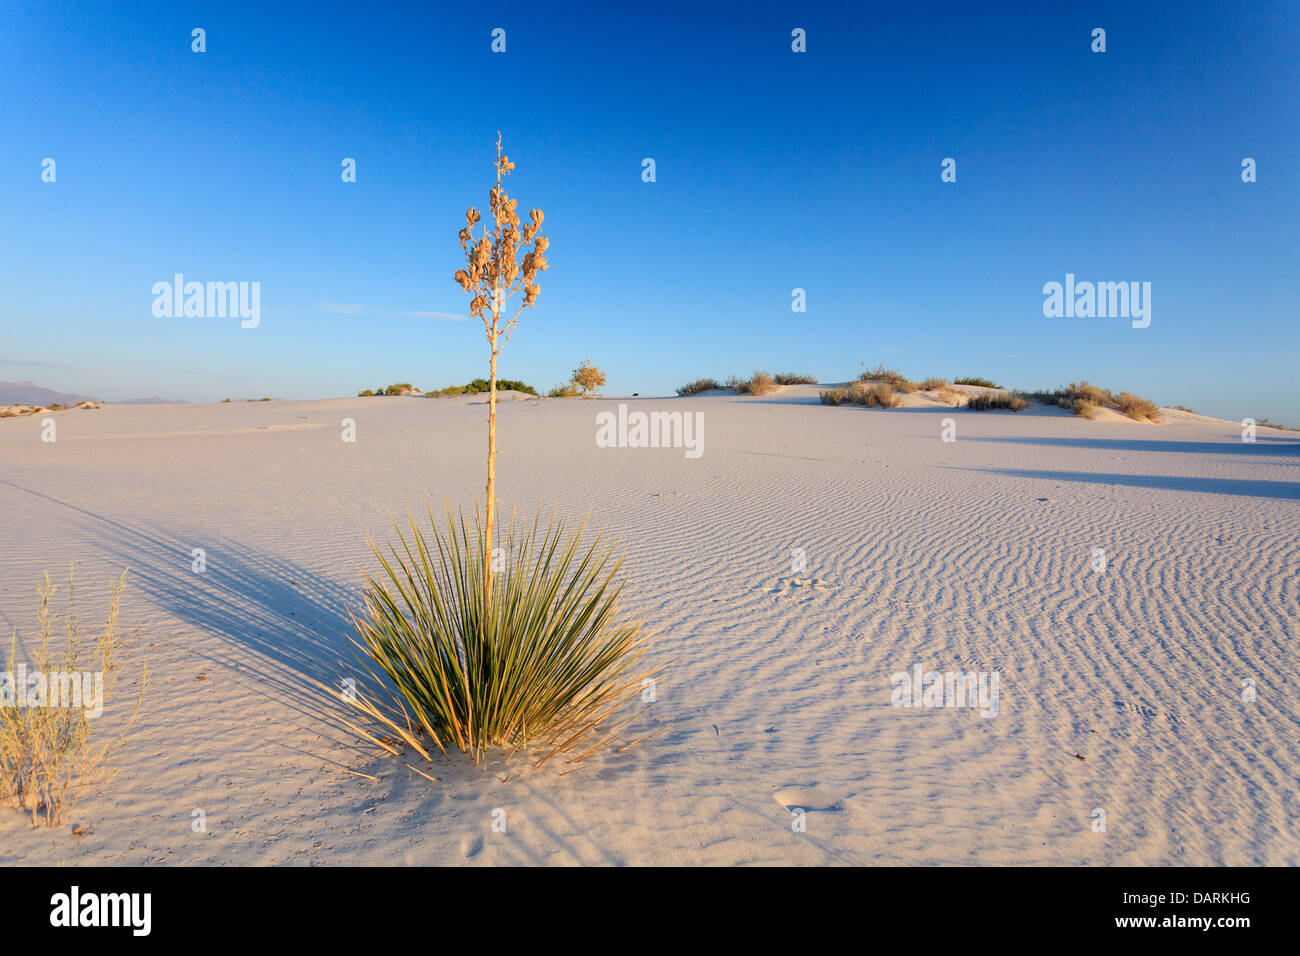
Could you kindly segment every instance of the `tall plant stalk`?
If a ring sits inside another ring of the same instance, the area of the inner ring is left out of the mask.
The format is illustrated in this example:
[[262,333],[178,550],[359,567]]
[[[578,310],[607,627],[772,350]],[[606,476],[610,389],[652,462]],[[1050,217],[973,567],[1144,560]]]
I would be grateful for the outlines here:
[[[475,241],[473,231],[482,218],[475,207],[466,212],[466,225],[458,235],[459,243],[466,256],[467,269],[458,270],[454,277],[466,293],[473,295],[469,312],[483,322],[490,351],[488,446],[485,521],[483,591],[484,621],[489,620],[493,582],[492,555],[494,537],[497,379],[498,359],[502,346],[508,342],[524,308],[533,307],[540,290],[535,281],[537,274],[548,269],[545,253],[550,241],[539,233],[544,217],[542,209],[530,209],[530,221],[522,227],[516,211],[518,200],[510,198],[502,187],[502,177],[513,171],[515,165],[502,151],[501,133],[497,133],[496,184],[489,193],[489,209],[494,220],[491,230],[484,221],[481,236]],[[524,298],[513,316],[502,326],[501,320],[510,299],[520,291]]]

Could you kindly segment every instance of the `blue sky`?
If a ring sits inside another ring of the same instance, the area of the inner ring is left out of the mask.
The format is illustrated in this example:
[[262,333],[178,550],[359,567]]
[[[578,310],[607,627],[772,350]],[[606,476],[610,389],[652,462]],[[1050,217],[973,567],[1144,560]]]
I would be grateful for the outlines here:
[[[429,389],[486,374],[486,345],[478,323],[424,314],[466,315],[467,299],[450,277],[461,263],[455,235],[470,204],[485,210],[497,128],[518,168],[507,185],[523,206],[545,209],[551,267],[502,360],[502,374],[547,389],[587,358],[608,371],[608,393],[664,394],[695,376],[796,369],[839,381],[879,361],[915,377],[981,375],[1015,387],[1050,387],[1081,378],[1225,417],[1255,415],[1300,424],[1300,291],[1300,5],[1290,2],[1006,4],[989,13],[971,5],[669,4],[102,4],[2,1],[0,12],[0,378],[117,398],[328,397],[401,380]],[[1134,330],[1126,319],[1045,319],[1042,286],[1069,273],[1081,280],[1151,282],[1151,327]],[[262,318],[255,330],[228,319],[154,317],[152,286],[178,272],[197,281],[260,281]],[[942,158],[957,159],[957,183],[940,182]],[[1241,182],[1242,157],[1258,161],[1258,182]],[[340,181],[342,158],[357,159],[358,182]],[[792,28],[806,29],[808,53],[790,51]],[[206,29],[207,53],[191,52],[191,28]],[[1107,52],[1090,51],[1092,28],[1106,28]],[[494,27],[506,29],[506,54],[489,51]],[[657,182],[641,182],[642,158],[656,159]],[[806,289],[807,312],[790,311],[794,287]],[[57,182],[41,182],[43,158],[56,159]]]

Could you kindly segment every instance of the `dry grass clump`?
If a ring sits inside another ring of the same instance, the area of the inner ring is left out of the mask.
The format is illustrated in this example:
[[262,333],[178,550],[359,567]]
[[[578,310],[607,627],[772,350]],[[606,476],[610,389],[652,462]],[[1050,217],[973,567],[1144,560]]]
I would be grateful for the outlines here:
[[991,380],[986,378],[978,377],[965,377],[953,379],[953,384],[982,387],[996,389],[1002,388]]
[[920,389],[926,391],[937,391],[948,387],[949,383],[946,379],[934,377],[928,377],[919,384]]
[[852,383],[849,389],[849,396],[852,403],[868,407],[892,408],[897,406],[900,400],[892,385],[883,382],[869,383],[859,381]]
[[770,374],[764,371],[756,371],[750,379],[746,380],[734,379],[734,387],[738,394],[747,394],[757,396],[767,395],[777,390],[779,386]]
[[817,379],[809,375],[797,373],[779,373],[775,375],[776,385],[818,384]]
[[1053,391],[1041,391],[1029,393],[1027,397],[1040,404],[1053,405],[1072,411],[1074,415],[1091,419],[1095,416],[1098,410],[1105,407],[1112,408],[1135,420],[1160,422],[1158,408],[1154,402],[1126,392],[1117,394],[1083,380],[1078,383],[1070,383],[1066,388]]
[[51,603],[58,589],[45,573],[36,613],[39,628],[33,657],[20,663],[17,659],[19,636],[14,628],[7,665],[9,671],[0,681],[0,798],[31,814],[32,825],[56,826],[73,810],[84,789],[109,781],[118,773],[110,762],[139,715],[147,682],[147,669],[142,671],[141,690],[130,717],[118,735],[98,745],[92,743],[90,720],[98,718],[120,675],[117,658],[120,596],[125,584],[125,572],[114,587],[103,629],[87,643],[76,612],[74,577],[69,571],[67,610],[58,616]]
[[1137,421],[1160,422],[1158,407],[1154,402],[1128,392],[1115,393],[1109,390],[1091,384],[1084,380],[1079,383],[1070,383],[1062,394],[1064,399],[1068,399],[1068,405],[1065,400],[1059,403],[1073,409],[1077,415],[1092,417],[1098,408],[1106,407],[1114,408],[1126,416]]
[[570,398],[579,397],[580,391],[577,385],[571,383],[564,385],[558,385],[551,388],[548,393],[548,397],[553,398]]
[[724,386],[716,380],[711,378],[700,378],[677,388],[676,391],[679,396],[689,396],[709,391],[722,389]]
[[[1277,423],[1270,422],[1268,416],[1263,416],[1257,419],[1257,427],[1266,427],[1280,430],[1295,431],[1300,431],[1300,428]],[[1192,411],[1189,409],[1183,409],[1186,411]]]
[[1064,390],[1053,390],[1051,391],[1034,391],[1022,393],[1032,402],[1044,405],[1055,406],[1070,411],[1074,406],[1076,399]]
[[[368,693],[333,694],[381,724],[428,760],[432,755],[419,738],[425,735],[443,755],[456,748],[481,763],[489,749],[534,756],[538,765],[559,754],[569,763],[578,763],[607,746],[623,726],[641,711],[617,719],[611,716],[642,693],[644,683],[661,669],[645,670],[639,664],[652,639],[640,622],[622,620],[620,600],[623,584],[614,582],[622,563],[599,535],[589,544],[582,543],[586,520],[571,534],[553,520],[544,530],[535,519],[530,530],[512,523],[503,536],[489,602],[483,601],[485,529],[477,508],[471,524],[447,508],[442,528],[429,510],[429,532],[409,517],[409,535],[394,523],[398,540],[387,556],[372,544],[383,573],[366,576],[365,611],[353,621],[361,640],[356,642],[399,694],[402,702],[390,706]],[[398,740],[383,740],[351,725],[366,737],[396,755]]]
[[1158,407],[1154,402],[1128,392],[1121,392],[1116,399],[1116,404],[1120,412],[1128,417],[1137,421],[1143,421],[1160,422],[1160,417]]
[[898,370],[885,368],[883,364],[879,364],[873,369],[867,369],[863,363],[863,369],[858,378],[858,382],[883,382],[895,387],[912,384]]
[[1028,398],[1022,394],[1005,392],[996,392],[994,393],[986,393],[971,397],[965,407],[972,411],[1009,410],[1015,412],[1020,412],[1027,408],[1030,403]]
[[1092,385],[1085,379],[1079,383],[1070,383],[1065,390],[1065,395],[1072,400],[1081,399],[1092,403],[1097,406],[1114,405],[1118,403],[1115,395],[1107,389]]
[[891,385],[884,383],[870,383],[858,381],[851,383],[849,387],[838,387],[821,391],[819,396],[822,404],[836,406],[846,404],[853,404],[869,407],[894,408],[898,405],[899,399]]
[[934,397],[938,400],[946,404],[955,406],[961,404],[967,396],[946,385],[934,390]]

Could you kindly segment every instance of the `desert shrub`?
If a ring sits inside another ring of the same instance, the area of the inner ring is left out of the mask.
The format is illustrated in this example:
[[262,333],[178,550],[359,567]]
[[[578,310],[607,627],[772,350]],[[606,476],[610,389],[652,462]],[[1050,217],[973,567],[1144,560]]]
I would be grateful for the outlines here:
[[809,375],[797,373],[779,373],[774,376],[776,384],[781,385],[817,384],[817,379]]
[[1091,385],[1086,379],[1078,383],[1070,383],[1065,390],[1065,394],[1072,400],[1081,399],[1092,403],[1097,406],[1112,405],[1118,404],[1116,396],[1108,390],[1097,386]]
[[894,369],[887,369],[880,363],[873,369],[866,369],[864,362],[863,369],[858,378],[859,382],[882,382],[897,386],[909,382],[901,373]]
[[1094,403],[1086,399],[1078,398],[1073,400],[1071,407],[1074,415],[1090,419],[1096,415],[1098,406]]
[[598,389],[604,386],[606,382],[606,376],[600,369],[592,365],[589,360],[584,360],[580,366],[574,370],[569,383],[576,388],[583,398],[598,393]]
[[919,384],[919,389],[927,391],[937,391],[948,387],[949,384],[946,379],[933,377],[928,377]]
[[1029,406],[1029,400],[1024,395],[1005,392],[986,393],[971,397],[965,407],[971,411],[1009,410],[1015,412],[1022,411]]
[[1116,399],[1116,403],[1120,412],[1130,418],[1139,421],[1160,422],[1158,407],[1154,402],[1128,392],[1121,392]]
[[1267,416],[1263,416],[1256,419],[1257,427],[1266,427],[1280,430],[1295,431],[1300,431],[1300,428],[1289,426],[1283,424],[1271,422]]
[[1050,391],[1036,391],[1021,393],[1032,402],[1044,405],[1049,405],[1067,409],[1072,409],[1075,399],[1064,390],[1054,390]]
[[975,386],[996,389],[1002,388],[989,379],[977,377],[967,377],[963,378],[957,378],[953,380],[953,384],[960,385]]
[[[481,378],[476,378],[463,385],[453,385],[438,389],[425,392],[426,396],[433,397],[454,396],[466,394],[477,394],[489,392],[490,388],[489,380]],[[519,380],[498,379],[497,386],[498,391],[510,390],[532,395],[538,394],[534,388]]]
[[823,390],[819,393],[819,397],[822,404],[836,406],[850,402],[851,398],[849,390],[842,387],[838,387],[830,389]]
[[221,400],[221,403],[231,403],[233,399],[229,398],[225,398]]
[[678,396],[688,396],[697,394],[708,391],[722,389],[724,386],[713,378],[700,378],[684,385],[676,389]]
[[[396,525],[397,541],[386,556],[378,546],[372,546],[383,573],[366,576],[365,611],[353,619],[361,641],[356,642],[401,697],[397,709],[369,692],[335,695],[384,725],[428,760],[432,756],[418,738],[422,730],[441,753],[457,748],[480,763],[489,749],[526,753],[541,763],[558,754],[577,764],[609,743],[620,728],[637,714],[614,719],[614,713],[641,694],[643,681],[658,671],[638,669],[651,640],[640,623],[623,620],[618,609],[623,583],[615,583],[621,564],[599,537],[584,545],[585,521],[571,534],[553,520],[544,530],[536,519],[529,530],[512,522],[503,535],[502,564],[485,584],[483,556],[489,544],[477,507],[472,522],[446,508],[444,528],[429,514],[428,533],[410,517],[408,533]],[[371,736],[371,740],[396,753],[396,747]]]
[[555,398],[571,398],[579,396],[579,390],[576,385],[570,384],[554,386],[548,393],[548,397]]
[[893,408],[900,402],[894,389],[890,384],[882,382],[868,383],[859,381],[852,384],[849,389],[850,399],[853,403],[867,407]]
[[537,394],[534,388],[519,380],[511,380],[499,379],[497,384],[498,390],[506,390],[535,395]]
[[777,390],[778,386],[771,375],[764,371],[756,371],[750,379],[736,382],[736,389],[739,394],[747,394],[757,396],[767,395]]
[[[372,397],[375,395],[374,391],[369,389],[365,389],[358,393],[358,397]],[[229,402],[229,399],[224,400]]]
[[[17,674],[18,630],[13,631],[8,660],[8,673],[0,679],[0,797],[31,813],[32,825],[57,826],[65,815],[71,813],[85,788],[110,781],[118,772],[110,763],[137,719],[147,683],[147,669],[142,670],[141,691],[131,715],[117,736],[98,744],[92,742],[91,721],[115,688],[120,672],[118,662],[118,622],[121,593],[125,585],[125,572],[115,585],[103,628],[87,646],[77,615],[73,572],[69,572],[67,609],[61,617],[55,611],[52,600],[58,590],[47,574],[38,590],[37,623],[34,655],[27,661],[27,673],[42,675],[42,683],[18,687],[9,675]],[[83,674],[92,673],[92,700],[86,701]]]

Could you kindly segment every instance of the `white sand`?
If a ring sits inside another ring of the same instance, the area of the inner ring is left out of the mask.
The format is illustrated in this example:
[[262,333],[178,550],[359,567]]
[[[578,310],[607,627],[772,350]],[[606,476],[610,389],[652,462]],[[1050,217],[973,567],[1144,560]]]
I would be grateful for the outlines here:
[[[1300,435],[1265,429],[1247,446],[1237,425],[1185,416],[1166,426],[1076,419],[1063,412],[973,413],[922,404],[888,411],[816,405],[816,387],[792,387],[768,398],[628,399],[633,409],[704,411],[704,455],[693,461],[676,449],[597,449],[595,415],[618,401],[517,401],[500,407],[499,493],[508,505],[585,510],[624,538],[632,604],[661,632],[659,653],[675,661],[641,730],[672,724],[661,736],[562,778],[549,767],[513,777],[442,762],[435,785],[329,727],[297,678],[346,676],[346,607],[356,602],[368,534],[385,536],[389,513],[431,497],[467,505],[482,492],[485,407],[480,397],[361,399],[192,406],[121,406],[56,412],[58,442],[40,442],[41,416],[0,421],[0,619],[27,628],[39,573],[77,562],[85,616],[99,615],[108,582],[125,565],[133,570],[125,606],[127,676],[101,727],[120,717],[144,659],[154,671],[144,713],[112,785],[86,796],[72,819],[95,832],[32,830],[18,811],[0,810],[0,863],[785,863],[1300,864],[1300,730],[1296,642],[1300,613]],[[968,710],[893,708],[890,675],[914,666],[1000,673],[1000,715],[990,720]],[[807,808],[807,833],[792,833],[790,807]],[[342,418],[357,419],[358,443],[340,442]],[[957,420],[957,442],[939,441],[941,418]],[[189,570],[194,547],[207,549],[207,574]],[[793,547],[807,550],[807,572],[791,573]],[[1091,572],[1091,549],[1106,549],[1108,570]],[[205,810],[208,833],[192,832],[192,809]],[[1241,701],[1242,679],[1255,680],[1258,700]],[[506,810],[506,833],[492,831],[493,809]],[[1093,832],[1093,808],[1106,810],[1106,832]],[[379,776],[378,784],[341,772],[340,766]]]

